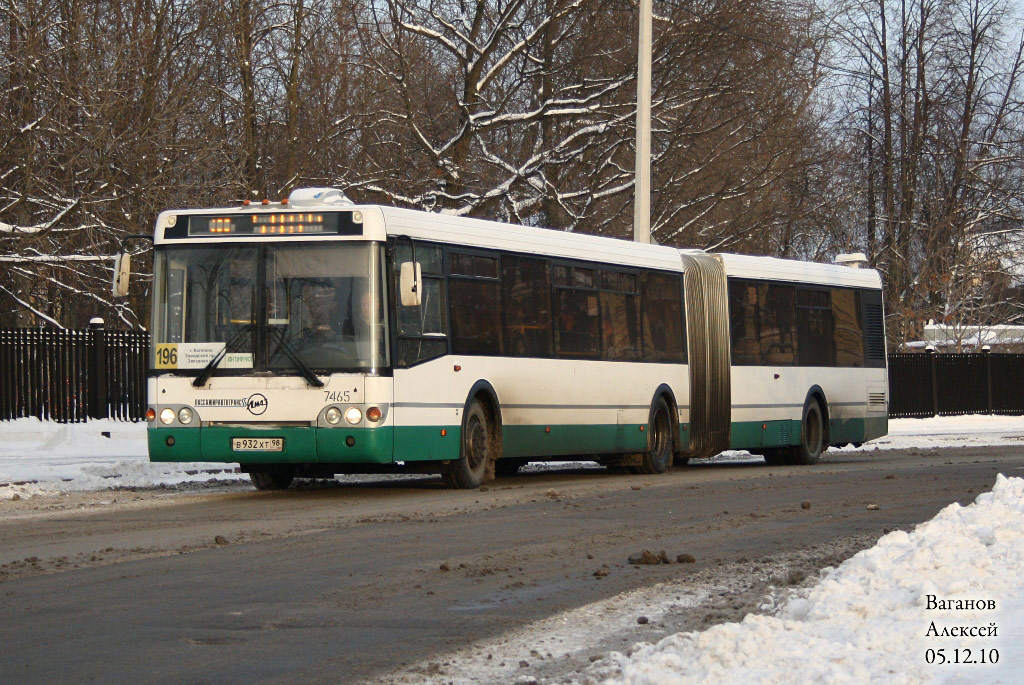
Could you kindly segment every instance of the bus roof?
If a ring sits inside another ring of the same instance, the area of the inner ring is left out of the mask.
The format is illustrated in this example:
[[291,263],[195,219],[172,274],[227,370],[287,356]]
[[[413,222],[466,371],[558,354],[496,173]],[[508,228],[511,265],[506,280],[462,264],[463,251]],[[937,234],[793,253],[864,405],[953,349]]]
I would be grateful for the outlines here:
[[[241,214],[319,211],[362,212],[364,224],[362,236],[346,236],[342,239],[383,240],[390,236],[405,236],[416,239],[454,244],[483,249],[521,251],[552,257],[619,264],[625,266],[682,271],[680,253],[704,253],[698,250],[639,243],[624,239],[512,224],[434,212],[377,205],[326,205],[270,203],[266,205],[187,209],[162,212],[157,220],[155,240],[159,244],[167,244],[164,234],[171,216],[214,214]],[[765,257],[720,253],[727,275],[748,278],[879,288],[881,283],[878,273],[874,270]],[[240,236],[230,240],[254,240],[297,241],[322,240],[324,236],[304,235],[271,236]],[[209,244],[210,238],[189,238],[172,242]]]
[[881,288],[881,280],[878,272],[872,269],[863,269],[844,266],[758,256],[754,256],[722,253],[722,257],[727,275],[744,278],[812,283],[834,286],[845,286],[875,289]]
[[387,235],[398,235],[489,249],[530,252],[547,256],[622,264],[631,266],[681,270],[681,263],[676,248],[638,243],[627,240],[550,229],[508,224],[479,219],[397,208],[382,207]]

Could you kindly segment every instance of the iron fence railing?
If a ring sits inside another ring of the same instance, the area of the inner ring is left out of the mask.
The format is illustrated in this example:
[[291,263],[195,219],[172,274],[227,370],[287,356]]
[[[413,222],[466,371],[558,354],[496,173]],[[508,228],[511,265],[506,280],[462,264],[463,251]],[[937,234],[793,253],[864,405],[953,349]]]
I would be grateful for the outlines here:
[[889,416],[893,418],[921,417],[974,414],[1024,415],[1024,354],[996,353],[955,353],[943,354],[930,352],[926,353],[895,353],[889,355]]
[[135,421],[144,419],[146,374],[149,334],[143,331],[113,331],[97,327],[83,330],[17,329],[0,331],[0,420],[34,417],[65,423],[85,421],[90,418],[112,418]]

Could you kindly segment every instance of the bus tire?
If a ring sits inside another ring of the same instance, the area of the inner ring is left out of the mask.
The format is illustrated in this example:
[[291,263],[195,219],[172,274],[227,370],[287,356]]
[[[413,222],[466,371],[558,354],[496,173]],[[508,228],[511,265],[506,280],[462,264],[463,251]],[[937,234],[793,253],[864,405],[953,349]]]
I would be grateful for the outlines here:
[[664,473],[672,466],[675,448],[672,432],[673,421],[668,405],[663,396],[659,396],[652,405],[649,424],[648,449],[643,454],[641,465],[637,469],[637,473],[648,474],[657,474]]
[[451,488],[466,489],[478,488],[485,480],[489,463],[493,461],[496,450],[496,435],[487,410],[480,400],[474,399],[467,409],[463,423],[460,450],[460,458],[448,468],[443,477],[446,485]]
[[789,453],[789,463],[796,465],[809,465],[816,464],[826,448],[824,414],[818,398],[811,397],[804,407],[801,425],[801,437],[800,444],[792,448]]
[[289,488],[293,482],[294,478],[293,472],[289,470],[274,470],[272,471],[251,471],[249,474],[251,482],[257,490],[284,490]]

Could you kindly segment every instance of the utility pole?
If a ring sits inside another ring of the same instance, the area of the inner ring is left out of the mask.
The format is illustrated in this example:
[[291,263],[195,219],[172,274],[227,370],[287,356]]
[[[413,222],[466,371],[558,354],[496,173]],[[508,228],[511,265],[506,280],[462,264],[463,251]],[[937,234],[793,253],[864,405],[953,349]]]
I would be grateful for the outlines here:
[[636,129],[636,161],[634,199],[634,242],[652,243],[650,231],[650,148],[652,29],[652,0],[639,0],[640,22],[638,49],[638,75]]

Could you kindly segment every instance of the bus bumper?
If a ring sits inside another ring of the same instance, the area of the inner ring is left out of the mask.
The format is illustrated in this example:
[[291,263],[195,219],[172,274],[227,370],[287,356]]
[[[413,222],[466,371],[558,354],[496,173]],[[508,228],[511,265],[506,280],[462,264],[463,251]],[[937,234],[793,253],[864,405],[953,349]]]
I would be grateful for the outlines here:
[[[374,428],[333,428],[289,426],[285,427],[260,429],[226,426],[207,426],[203,427],[149,427],[147,431],[150,460],[156,462],[217,462],[255,464],[307,463],[391,463],[394,459],[393,427],[389,426]],[[279,451],[232,451],[232,438],[283,438],[283,448]]]

